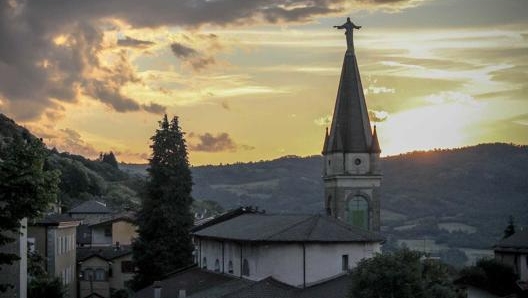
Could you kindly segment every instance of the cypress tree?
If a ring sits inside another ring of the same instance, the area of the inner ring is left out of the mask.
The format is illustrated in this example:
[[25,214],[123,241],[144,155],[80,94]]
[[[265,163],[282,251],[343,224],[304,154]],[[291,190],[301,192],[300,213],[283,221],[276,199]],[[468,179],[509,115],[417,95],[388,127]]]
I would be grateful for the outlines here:
[[189,231],[193,224],[193,217],[190,211],[193,200],[191,196],[192,181],[184,135],[179,126],[177,117],[174,117],[170,123],[165,115],[152,139],[152,154],[149,160],[148,177],[145,194],[137,219],[138,229],[138,237],[133,243],[133,257],[138,270],[131,285],[136,289],[143,288],[173,271],[191,264],[193,248]]

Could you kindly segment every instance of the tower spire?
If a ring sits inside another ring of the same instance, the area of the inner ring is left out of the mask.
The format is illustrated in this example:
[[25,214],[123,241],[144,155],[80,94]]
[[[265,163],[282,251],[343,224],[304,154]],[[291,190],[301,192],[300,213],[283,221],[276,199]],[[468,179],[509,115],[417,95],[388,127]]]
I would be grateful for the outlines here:
[[[344,58],[335,106],[333,118],[327,144],[322,153],[339,152],[369,152],[372,140],[372,133],[371,129],[359,71],[353,46],[352,34],[353,30],[361,27],[354,24],[347,17],[347,21],[344,25],[334,27],[341,29],[346,29],[347,45],[347,50]],[[339,136],[343,139],[339,141]]]
[[353,43],[353,30],[362,28],[352,23],[348,17],[344,25],[334,27],[340,29],[344,29],[347,41],[347,50],[344,58],[330,131],[326,132],[323,152],[324,158],[323,178],[325,187],[325,207],[329,215],[352,225],[369,230],[380,231],[380,203],[377,190],[380,186],[382,177],[379,164],[380,150],[376,129],[372,132],[369,119]]

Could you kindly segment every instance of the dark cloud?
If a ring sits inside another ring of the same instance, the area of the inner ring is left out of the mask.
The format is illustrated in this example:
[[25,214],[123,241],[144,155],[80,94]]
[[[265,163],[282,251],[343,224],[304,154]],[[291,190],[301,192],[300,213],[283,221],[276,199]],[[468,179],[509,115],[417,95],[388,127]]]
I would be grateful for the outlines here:
[[[224,26],[245,24],[250,25],[266,23],[303,22],[312,20],[316,17],[331,14],[344,13],[348,0],[254,0],[250,1],[232,0],[197,0],[189,1],[155,0],[150,1],[136,0],[95,1],[75,0],[64,1],[48,0],[29,1],[25,0],[0,0],[0,95],[4,100],[2,107],[8,107],[17,118],[26,120],[38,117],[47,109],[59,108],[64,102],[76,102],[81,94],[87,95],[120,112],[135,111],[144,108],[135,99],[124,96],[121,91],[126,84],[137,82],[126,56],[122,54],[116,66],[103,66],[98,58],[104,47],[102,29],[117,28],[124,23],[133,28],[176,26],[187,28],[197,28],[203,25]],[[174,54],[197,70],[216,64],[214,57],[206,51],[220,44],[216,42],[218,36],[204,34],[194,38],[209,39],[209,45],[203,54],[195,49],[180,44],[172,47]],[[151,45],[150,41],[139,40],[128,36],[116,42],[121,46],[138,47]]]
[[206,133],[202,135],[197,135],[191,132],[189,135],[190,138],[196,138],[200,141],[195,144],[190,144],[189,148],[194,151],[211,152],[220,152],[225,151],[234,152],[238,149],[247,150],[251,150],[255,148],[247,145],[237,145],[227,133],[220,133],[215,136],[210,133]]
[[166,113],[166,107],[159,104],[157,104],[152,102],[148,105],[142,105],[142,107],[145,111],[156,114],[162,114]]
[[176,42],[171,44],[171,49],[175,56],[188,63],[193,69],[198,71],[202,70],[207,67],[216,63],[215,58],[211,56],[205,55],[190,47]]
[[174,54],[179,58],[183,58],[183,59],[197,55],[198,55],[198,52],[192,48],[179,43],[172,43],[171,45],[171,49]]
[[117,41],[117,45],[125,47],[144,48],[148,47],[155,44],[154,42],[136,39],[133,38],[125,35],[125,39],[118,39]]

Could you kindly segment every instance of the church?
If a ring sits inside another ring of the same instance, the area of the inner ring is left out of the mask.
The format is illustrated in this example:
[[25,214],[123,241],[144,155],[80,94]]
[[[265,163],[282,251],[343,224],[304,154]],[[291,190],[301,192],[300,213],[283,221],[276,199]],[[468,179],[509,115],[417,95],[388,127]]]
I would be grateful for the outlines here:
[[[262,293],[274,293],[271,297],[345,297],[348,286],[347,273],[362,259],[371,257],[379,251],[383,239],[380,234],[380,204],[378,193],[382,178],[379,162],[381,152],[375,127],[371,129],[353,42],[353,31],[360,28],[347,19],[346,23],[335,28],[345,29],[347,43],[330,131],[326,130],[322,154],[324,158],[323,173],[325,214],[316,215],[282,214],[267,214],[251,208],[240,208],[194,228],[193,235],[196,248],[195,255],[195,267],[175,273],[159,283],[137,293],[137,297],[152,297],[153,290],[160,297],[258,297]],[[197,287],[198,280],[209,286],[203,288]]]

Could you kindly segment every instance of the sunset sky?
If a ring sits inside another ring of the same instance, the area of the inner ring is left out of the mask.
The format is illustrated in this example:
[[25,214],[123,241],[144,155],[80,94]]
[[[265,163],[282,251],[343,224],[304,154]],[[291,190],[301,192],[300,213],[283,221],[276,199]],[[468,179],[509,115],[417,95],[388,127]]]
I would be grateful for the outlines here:
[[416,150],[459,147],[489,142],[528,144],[528,0],[181,0],[91,0],[0,0],[0,111],[43,138],[47,146],[93,158],[101,152],[114,151],[119,161],[145,163],[150,153],[150,139],[164,113],[178,116],[188,144],[191,164],[196,165],[268,160],[286,155],[313,155],[321,152],[325,128],[331,119],[346,42],[342,31],[331,27],[345,22],[347,15],[363,29],[354,32],[356,52],[371,120],[377,127],[383,156]]

